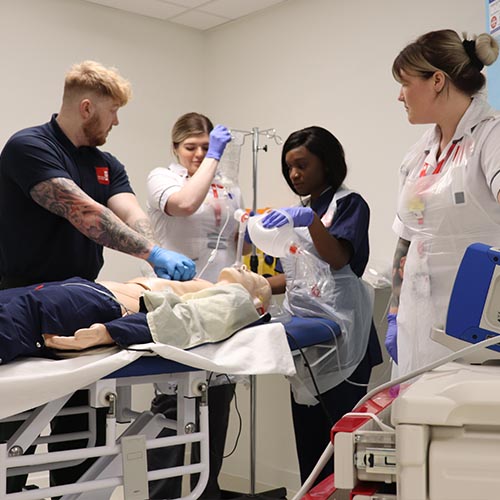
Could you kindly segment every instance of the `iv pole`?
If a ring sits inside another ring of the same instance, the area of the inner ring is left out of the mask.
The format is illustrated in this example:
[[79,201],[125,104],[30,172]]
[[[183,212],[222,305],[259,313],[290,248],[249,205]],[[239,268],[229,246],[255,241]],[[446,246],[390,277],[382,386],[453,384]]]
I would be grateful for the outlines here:
[[[251,497],[263,499],[270,498],[277,499],[286,499],[286,488],[282,487],[257,494],[255,485],[256,483],[256,375],[250,375],[250,491],[248,495],[241,495],[242,498],[247,497]],[[268,148],[267,145],[259,147],[259,137],[262,135],[269,139],[273,139],[278,145],[282,144],[282,139],[276,133],[276,129],[268,129],[260,131],[256,126],[249,131],[230,129],[240,133],[244,136],[252,135],[252,157],[253,161],[252,180],[253,195],[252,206],[253,213],[257,213],[257,178],[258,152],[261,150],[267,152]],[[250,270],[256,273],[258,272],[258,258],[256,250],[256,246],[252,242],[252,252],[250,258]]]
[[[252,209],[254,213],[257,213],[257,167],[258,161],[257,161],[259,149],[261,149],[267,153],[267,145],[265,145],[261,148],[259,148],[259,133],[259,128],[252,128],[252,153],[253,163],[252,178],[253,194]],[[250,268],[252,272],[258,273],[258,258],[255,245],[252,242],[252,253],[250,259]],[[268,131],[264,131],[264,133]]]

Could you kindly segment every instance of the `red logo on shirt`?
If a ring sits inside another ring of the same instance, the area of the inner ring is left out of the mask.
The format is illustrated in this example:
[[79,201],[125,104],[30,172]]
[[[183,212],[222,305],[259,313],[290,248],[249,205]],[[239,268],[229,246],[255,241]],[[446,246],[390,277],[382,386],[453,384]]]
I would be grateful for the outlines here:
[[107,167],[95,167],[96,173],[96,177],[99,184],[109,185],[110,181],[109,180],[109,168]]

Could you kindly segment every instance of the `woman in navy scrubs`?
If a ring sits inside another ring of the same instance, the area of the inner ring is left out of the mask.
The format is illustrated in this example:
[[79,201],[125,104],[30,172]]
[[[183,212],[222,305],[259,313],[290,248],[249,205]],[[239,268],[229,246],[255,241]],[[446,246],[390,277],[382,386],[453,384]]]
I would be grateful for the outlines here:
[[[353,407],[365,394],[372,367],[382,362],[380,347],[372,320],[372,298],[361,278],[369,258],[368,232],[370,212],[367,204],[361,195],[346,188],[343,184],[347,171],[343,148],[334,135],[324,128],[313,126],[292,133],[285,142],[281,156],[283,177],[294,193],[300,196],[300,205],[270,212],[262,221],[265,228],[280,227],[289,218],[293,221],[295,241],[303,251],[303,257],[289,256],[281,259],[284,274],[268,278],[274,293],[286,293],[284,306],[294,316],[326,317],[339,323],[341,333],[327,355],[309,347],[304,354],[311,366],[312,374],[301,359],[296,364],[298,375],[292,381],[292,410],[296,444],[302,482],[308,477],[329,441],[330,430],[333,424]],[[309,269],[326,268],[328,292],[319,297],[316,293],[305,294],[301,280],[312,278],[297,271],[307,259],[317,263]],[[317,482],[331,473],[331,468],[325,467]]]

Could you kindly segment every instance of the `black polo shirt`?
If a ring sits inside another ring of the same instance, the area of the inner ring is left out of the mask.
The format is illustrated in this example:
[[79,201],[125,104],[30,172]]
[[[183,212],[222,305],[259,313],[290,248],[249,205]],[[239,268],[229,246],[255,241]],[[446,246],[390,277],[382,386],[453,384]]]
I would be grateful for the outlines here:
[[91,281],[96,278],[103,264],[103,249],[78,231],[65,219],[53,214],[33,201],[29,191],[40,182],[53,178],[67,178],[72,180],[93,199],[106,206],[109,198],[118,193],[133,193],[124,166],[114,157],[93,147],[75,147],[58,126],[55,114],[50,121],[43,125],[21,130],[9,139],[0,155],[0,276],[5,282],[24,285],[46,281],[63,280],[77,275]]

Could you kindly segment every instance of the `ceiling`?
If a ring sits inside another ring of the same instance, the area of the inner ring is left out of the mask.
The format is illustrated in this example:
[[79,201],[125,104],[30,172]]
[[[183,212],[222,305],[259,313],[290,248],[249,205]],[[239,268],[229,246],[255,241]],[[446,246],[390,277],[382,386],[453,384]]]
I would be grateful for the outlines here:
[[159,19],[183,25],[203,31],[235,20],[288,0],[167,0],[87,0],[87,1],[116,9]]

